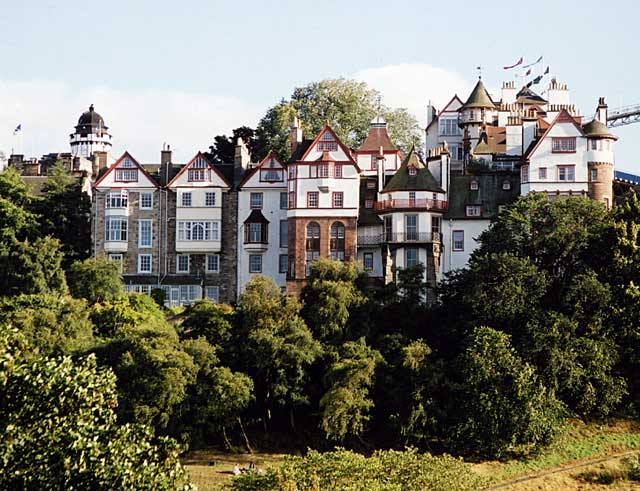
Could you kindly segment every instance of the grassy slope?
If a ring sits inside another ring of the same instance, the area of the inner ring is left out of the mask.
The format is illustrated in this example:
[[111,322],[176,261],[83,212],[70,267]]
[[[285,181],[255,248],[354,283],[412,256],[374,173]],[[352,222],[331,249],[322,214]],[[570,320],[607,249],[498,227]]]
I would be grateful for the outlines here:
[[[617,421],[609,424],[586,424],[578,422],[572,422],[565,433],[559,438],[553,446],[540,454],[526,460],[516,460],[504,462],[485,462],[472,465],[474,471],[490,476],[496,483],[510,480],[522,476],[534,474],[574,462],[620,453],[627,450],[640,449],[640,424],[623,421]],[[264,468],[281,464],[284,455],[274,454],[227,454],[210,451],[196,451],[188,455],[184,461],[194,482],[198,485],[200,491],[217,491],[223,483],[231,478],[233,465],[237,463],[242,467],[247,467],[252,460],[258,467]],[[574,478],[585,469],[579,471],[573,470],[510,486],[508,489],[516,491],[551,490],[581,490],[585,491],[608,490],[640,490],[640,486],[636,486],[629,483],[618,483],[608,486],[586,484]],[[607,468],[615,469],[620,463],[615,461],[586,468],[592,470]],[[216,465],[210,465],[210,461],[216,460]]]

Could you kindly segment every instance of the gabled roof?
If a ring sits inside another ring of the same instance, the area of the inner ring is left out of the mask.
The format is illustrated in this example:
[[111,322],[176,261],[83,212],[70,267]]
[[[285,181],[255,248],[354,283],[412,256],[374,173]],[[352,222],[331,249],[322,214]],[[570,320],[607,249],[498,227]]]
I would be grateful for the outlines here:
[[481,137],[473,152],[476,155],[484,155],[502,153],[506,151],[506,127],[489,126],[484,127],[484,134],[481,133]]
[[144,168],[136,159],[132,157],[128,151],[125,151],[125,153],[92,185],[93,188],[96,188],[105,178],[117,168],[118,168],[121,162],[128,158],[149,180],[155,187],[158,187],[158,183],[156,181]]
[[198,152],[176,175],[167,185],[167,187],[171,187],[180,177],[183,173],[193,165],[196,161],[200,159],[204,161],[207,165],[209,169],[213,171],[222,181],[227,187],[231,187],[230,186],[227,180],[224,176],[202,152]]
[[[451,106],[456,100],[462,107],[463,103],[462,100],[456,95],[458,94],[454,94],[450,101],[446,104],[442,110],[438,112],[438,113],[431,122],[427,125],[426,130],[428,130],[435,122],[439,120],[440,117],[443,113],[448,111],[449,106]],[[457,108],[456,110],[453,111],[457,111]]]
[[516,102],[520,103],[533,104],[543,104],[547,103],[547,101],[528,87],[524,86],[516,96]]
[[[402,163],[400,167],[381,192],[386,192],[406,190],[419,190],[439,192],[444,192],[431,173],[425,165],[421,161],[413,146],[409,153]],[[410,175],[409,170],[410,166],[416,168],[416,175]]]
[[357,151],[373,151],[378,152],[380,147],[382,147],[383,151],[392,152],[398,151],[397,147],[392,143],[388,134],[386,121],[381,117],[379,116],[371,122],[368,134],[365,140]]
[[530,145],[528,150],[525,152],[525,156],[528,160],[535,152],[541,143],[548,135],[553,128],[557,123],[572,123],[576,128],[580,134],[584,136],[584,132],[582,128],[576,121],[574,117],[570,115],[566,109],[562,109],[556,116],[552,123],[548,127],[544,133],[535,143]]
[[361,170],[357,164],[353,157],[352,152],[340,139],[333,130],[327,122],[316,137],[308,147],[305,152],[299,160],[300,161],[304,161],[313,148],[319,143],[321,138],[326,132],[330,132],[334,138],[340,148],[341,148],[348,159],[349,163],[355,166],[358,171]]
[[492,100],[487,91],[481,79],[479,79],[476,85],[472,91],[469,97],[462,107],[462,108],[466,109],[477,108],[495,108],[495,104]]
[[239,189],[261,168],[269,161],[274,160],[280,164],[283,169],[286,169],[286,166],[274,150],[270,150],[266,156],[261,160],[259,164],[248,172],[246,174],[239,185]]

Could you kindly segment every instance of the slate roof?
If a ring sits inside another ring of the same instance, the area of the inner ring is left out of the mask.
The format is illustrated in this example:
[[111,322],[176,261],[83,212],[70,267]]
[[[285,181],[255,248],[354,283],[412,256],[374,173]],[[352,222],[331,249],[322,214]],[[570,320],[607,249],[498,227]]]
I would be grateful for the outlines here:
[[547,102],[546,100],[529,88],[528,89],[525,85],[516,96],[516,102],[520,103],[533,104],[546,104]]
[[382,225],[383,221],[373,209],[369,209],[361,206],[359,210],[359,214],[357,222],[358,226],[375,225]]
[[480,78],[472,91],[469,97],[462,107],[463,109],[472,108],[494,108],[495,104],[492,100]]
[[303,139],[303,141],[298,144],[290,159],[291,162],[299,161],[303,156],[311,145],[315,139]]
[[[448,196],[448,210],[444,218],[461,219],[492,219],[498,215],[500,205],[512,204],[520,196],[520,180],[518,174],[506,172],[493,172],[474,175],[451,175]],[[466,217],[466,205],[482,205],[482,213],[481,217]],[[474,180],[478,181],[478,190],[470,190],[470,183]],[[510,181],[511,189],[507,190],[502,189],[505,180]]]
[[[434,177],[425,165],[421,162],[414,146],[403,161],[400,167],[392,178],[385,186],[382,192],[398,191],[403,190],[422,190],[438,192],[444,192]],[[408,168],[411,166],[415,167],[417,171],[415,176],[410,175]]]

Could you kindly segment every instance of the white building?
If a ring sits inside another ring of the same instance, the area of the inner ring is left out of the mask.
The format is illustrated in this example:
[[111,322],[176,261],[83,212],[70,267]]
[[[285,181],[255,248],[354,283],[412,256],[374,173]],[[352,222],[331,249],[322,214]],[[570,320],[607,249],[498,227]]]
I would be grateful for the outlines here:
[[237,261],[238,283],[238,295],[240,295],[253,275],[262,274],[272,279],[284,290],[286,286],[286,275],[288,267],[288,230],[287,213],[288,205],[287,182],[287,168],[274,152],[270,152],[256,167],[248,171],[239,187],[238,198],[238,254]]

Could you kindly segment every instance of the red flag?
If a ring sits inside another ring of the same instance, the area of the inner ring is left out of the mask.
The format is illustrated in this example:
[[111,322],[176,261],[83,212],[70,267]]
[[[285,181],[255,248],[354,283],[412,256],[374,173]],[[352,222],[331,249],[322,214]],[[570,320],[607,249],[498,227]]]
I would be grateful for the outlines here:
[[504,66],[503,69],[508,70],[506,69],[511,69],[520,65],[523,63],[523,57],[521,57],[514,65],[508,66]]

